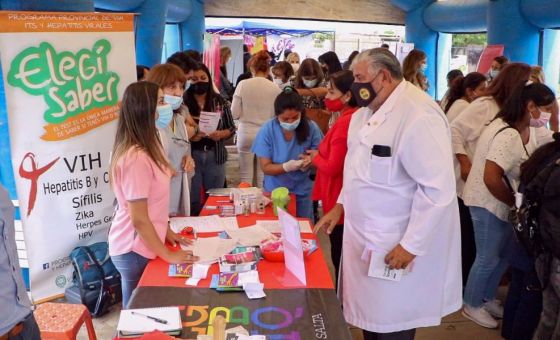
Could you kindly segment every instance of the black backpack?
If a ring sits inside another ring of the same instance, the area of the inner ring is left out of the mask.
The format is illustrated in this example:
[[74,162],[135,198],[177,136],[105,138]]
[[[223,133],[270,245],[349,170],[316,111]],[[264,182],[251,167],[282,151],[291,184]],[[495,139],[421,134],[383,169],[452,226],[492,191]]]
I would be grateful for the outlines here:
[[513,224],[515,234],[517,239],[527,252],[527,253],[535,258],[544,253],[550,253],[555,257],[560,258],[560,159],[544,167],[525,187],[523,191],[524,196],[522,204],[516,211],[516,220]]
[[73,278],[74,286],[67,289],[67,297],[69,291],[79,292],[81,303],[87,307],[94,318],[103,315],[108,312],[109,307],[121,301],[122,297],[121,286],[121,277],[119,273],[112,262],[108,252],[108,246],[107,242],[100,242],[87,246],[75,247],[70,254],[70,258],[74,269]]

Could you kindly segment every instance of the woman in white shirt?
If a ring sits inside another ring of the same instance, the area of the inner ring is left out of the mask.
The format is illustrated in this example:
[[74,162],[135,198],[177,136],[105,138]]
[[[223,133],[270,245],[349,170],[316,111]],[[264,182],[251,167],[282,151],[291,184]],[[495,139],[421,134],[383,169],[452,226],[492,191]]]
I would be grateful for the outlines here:
[[552,141],[552,132],[545,127],[548,122],[549,114],[555,100],[553,92],[543,84],[520,85],[513,93],[495,119],[486,127],[479,140],[473,160],[473,167],[466,183],[463,195],[465,203],[470,209],[474,227],[477,255],[470,272],[465,290],[463,315],[480,325],[489,328],[495,328],[499,325],[492,315],[498,317],[503,316],[503,309],[495,299],[496,291],[502,276],[508,266],[504,251],[513,234],[508,218],[509,212],[515,201],[514,192],[518,189],[520,166],[538,146]]
[[[240,176],[241,182],[246,182],[259,187],[263,186],[264,175],[261,169],[257,164],[255,154],[251,152],[251,148],[256,135],[263,124],[275,116],[274,109],[274,101],[277,96],[281,92],[280,88],[268,79],[270,72],[270,57],[267,51],[260,51],[249,60],[248,65],[253,76],[252,78],[244,80],[238,84],[233,97],[232,108],[233,119],[239,119],[237,146],[239,154]],[[256,170],[256,183],[253,182]]]
[[[487,79],[485,75],[477,72],[473,72],[464,77],[461,75],[454,81],[448,92],[446,104],[444,110],[450,123],[465,109],[467,108],[472,101],[484,94],[486,89]],[[461,169],[457,160],[454,156],[455,175],[461,226],[461,252],[463,280],[463,287],[466,283],[469,271],[475,258],[476,252],[473,227],[469,210],[465,205],[462,199],[462,194],[465,182],[461,176]]]
[[486,91],[485,95],[472,102],[451,124],[453,150],[461,167],[461,176],[465,181],[472,166],[471,162],[475,151],[478,139],[486,125],[493,119],[516,87],[527,82],[529,78],[531,70],[529,65],[521,63],[512,63],[505,67],[489,86]]

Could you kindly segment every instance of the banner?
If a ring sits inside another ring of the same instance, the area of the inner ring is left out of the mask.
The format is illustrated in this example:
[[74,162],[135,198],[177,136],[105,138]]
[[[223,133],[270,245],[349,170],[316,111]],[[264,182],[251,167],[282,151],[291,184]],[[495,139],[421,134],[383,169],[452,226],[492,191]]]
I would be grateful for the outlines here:
[[72,268],[68,256],[73,247],[106,240],[112,217],[114,196],[110,190],[108,172],[110,151],[113,144],[120,100],[127,85],[136,80],[135,71],[133,14],[22,12],[0,11],[0,55],[5,86],[12,159],[30,269],[31,294],[35,301],[61,294],[71,284]]
[[212,323],[216,315],[222,315],[227,321],[227,329],[242,325],[250,334],[266,335],[268,340],[304,340],[323,339],[352,340],[349,329],[344,319],[340,305],[333,289],[270,289],[264,290],[267,296],[263,299],[249,300],[244,292],[234,292],[222,293],[206,288],[146,287],[137,287],[130,301],[129,308],[141,308],[171,306],[179,306],[183,325],[182,333],[177,337],[185,339],[193,339],[200,335],[214,335]]
[[210,72],[212,78],[217,89],[220,89],[220,59],[220,40],[219,35],[213,34],[205,33],[203,43],[203,62],[208,68]]

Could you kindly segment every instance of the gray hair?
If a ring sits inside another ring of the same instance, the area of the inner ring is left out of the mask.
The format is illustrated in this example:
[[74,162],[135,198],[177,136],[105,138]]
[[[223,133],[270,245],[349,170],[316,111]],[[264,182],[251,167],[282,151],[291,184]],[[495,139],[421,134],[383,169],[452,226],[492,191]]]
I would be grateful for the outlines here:
[[374,71],[380,68],[385,69],[389,71],[393,79],[398,80],[402,80],[403,76],[402,69],[400,63],[393,53],[385,48],[376,48],[372,49],[366,50],[357,55],[353,60],[351,68],[352,68],[358,63],[362,61],[367,61],[369,65],[368,71],[373,75]]

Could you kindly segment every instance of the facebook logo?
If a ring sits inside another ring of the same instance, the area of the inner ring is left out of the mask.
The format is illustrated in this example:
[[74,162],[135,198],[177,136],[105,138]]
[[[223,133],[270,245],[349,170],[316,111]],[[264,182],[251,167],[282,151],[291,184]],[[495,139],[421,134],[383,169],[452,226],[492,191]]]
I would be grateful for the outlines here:
[[44,263],[43,266],[43,270],[45,270],[49,269],[49,263]]

